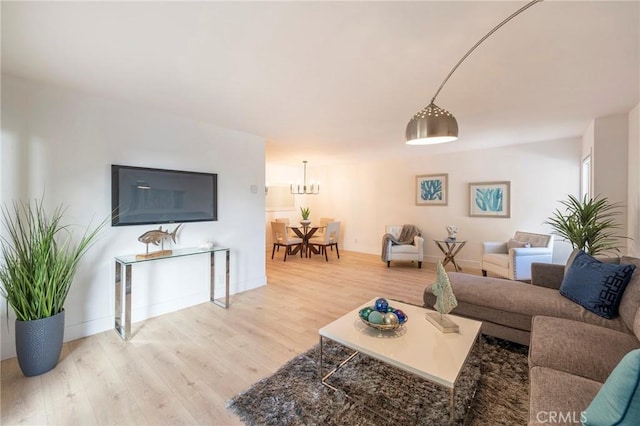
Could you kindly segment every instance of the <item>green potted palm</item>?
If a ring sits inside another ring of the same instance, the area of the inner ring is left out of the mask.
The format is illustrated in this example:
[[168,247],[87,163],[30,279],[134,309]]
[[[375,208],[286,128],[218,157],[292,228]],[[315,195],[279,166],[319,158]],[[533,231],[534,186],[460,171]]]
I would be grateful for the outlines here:
[[2,212],[2,221],[7,233],[0,241],[2,260],[0,267],[0,292],[16,314],[15,328],[16,350],[19,365],[25,376],[35,376],[44,373],[56,367],[61,351],[64,333],[64,304],[80,260],[95,240],[99,231],[107,222],[102,223],[92,230],[87,229],[78,242],[74,242],[70,225],[61,224],[65,209],[60,205],[49,216],[43,206],[43,202],[35,200],[34,204],[13,202],[13,210],[3,205]]
[[567,200],[559,201],[565,208],[555,210],[552,215],[545,223],[551,225],[555,234],[570,242],[574,249],[580,249],[593,256],[612,251],[618,252],[619,240],[627,238],[616,234],[620,227],[615,218],[621,214],[621,205],[614,203],[610,203],[606,197],[585,198],[581,200],[570,194]]

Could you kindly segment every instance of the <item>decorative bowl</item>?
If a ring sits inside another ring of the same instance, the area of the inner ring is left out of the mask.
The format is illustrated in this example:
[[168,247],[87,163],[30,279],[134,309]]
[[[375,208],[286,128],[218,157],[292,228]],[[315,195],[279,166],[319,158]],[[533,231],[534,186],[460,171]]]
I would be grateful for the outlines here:
[[379,330],[386,331],[396,330],[403,326],[407,322],[405,321],[404,323],[392,324],[386,325],[388,324],[375,324],[361,318],[361,321],[365,323],[367,325],[371,327]]
[[395,330],[403,326],[408,321],[408,317],[404,312],[389,305],[386,299],[382,298],[378,298],[375,302],[374,306],[366,307],[362,308],[359,312],[359,318],[367,325],[373,328],[384,331],[391,330]]

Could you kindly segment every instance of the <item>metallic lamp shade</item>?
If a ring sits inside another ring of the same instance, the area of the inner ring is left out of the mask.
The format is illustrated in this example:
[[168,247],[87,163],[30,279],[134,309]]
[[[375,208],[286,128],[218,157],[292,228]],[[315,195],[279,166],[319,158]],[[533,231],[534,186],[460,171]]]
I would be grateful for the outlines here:
[[513,13],[493,28],[472,47],[458,62],[449,73],[439,87],[428,106],[413,116],[406,128],[406,143],[412,145],[418,145],[435,144],[449,142],[456,140],[458,136],[458,126],[455,117],[447,111],[435,105],[434,102],[440,92],[451,76],[464,61],[476,48],[496,31],[512,19],[527,9],[544,0],[531,0],[530,2]]
[[458,136],[458,125],[454,116],[446,110],[439,107],[432,102],[428,106],[414,115],[406,127],[406,143],[412,145],[420,145],[435,144],[449,142],[456,140]]

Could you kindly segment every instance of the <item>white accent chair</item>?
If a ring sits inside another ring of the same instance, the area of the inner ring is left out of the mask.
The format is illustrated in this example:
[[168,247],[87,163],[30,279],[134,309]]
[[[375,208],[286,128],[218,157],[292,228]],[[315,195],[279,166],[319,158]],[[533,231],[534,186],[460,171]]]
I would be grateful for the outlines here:
[[482,268],[482,275],[486,277],[488,272],[507,279],[525,281],[531,279],[531,264],[535,262],[538,263],[552,263],[554,235],[541,234],[517,231],[512,239],[507,242],[483,242]]
[[[399,244],[395,245],[388,241],[383,249],[386,251],[387,267],[390,267],[390,263],[392,260],[409,261],[418,261],[418,268],[421,268],[424,257],[424,238],[420,236],[415,236],[414,239],[413,244]],[[402,225],[386,225],[385,232],[392,235],[396,238],[399,238],[403,227]]]

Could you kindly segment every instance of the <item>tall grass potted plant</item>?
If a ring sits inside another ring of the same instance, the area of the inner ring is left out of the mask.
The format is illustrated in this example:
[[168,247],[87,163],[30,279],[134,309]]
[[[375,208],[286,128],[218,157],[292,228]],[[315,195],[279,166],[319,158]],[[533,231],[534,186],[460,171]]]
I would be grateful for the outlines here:
[[33,376],[45,373],[56,366],[61,352],[64,333],[64,304],[80,260],[95,240],[100,229],[104,226],[105,221],[92,230],[87,229],[76,244],[73,240],[73,236],[70,225],[61,224],[65,210],[62,206],[56,207],[52,214],[48,215],[43,206],[43,202],[37,200],[32,203],[13,203],[13,210],[3,205],[2,212],[2,221],[7,233],[0,241],[2,260],[0,268],[1,293],[16,314],[15,332],[17,359],[24,376]]
[[612,251],[618,252],[619,240],[627,238],[616,234],[620,227],[615,217],[621,214],[620,205],[616,203],[610,203],[606,197],[585,198],[581,200],[570,194],[567,200],[560,201],[564,209],[556,209],[553,214],[545,223],[551,225],[555,234],[570,242],[574,249],[580,249],[593,256]]

